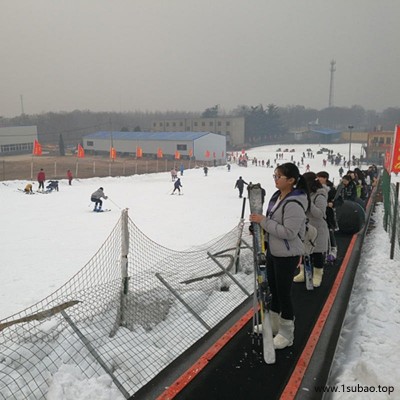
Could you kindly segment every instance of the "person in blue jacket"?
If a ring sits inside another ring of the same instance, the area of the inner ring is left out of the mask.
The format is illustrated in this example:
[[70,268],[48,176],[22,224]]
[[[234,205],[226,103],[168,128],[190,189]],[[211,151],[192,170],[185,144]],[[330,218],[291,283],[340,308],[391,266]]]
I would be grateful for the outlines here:
[[250,214],[250,222],[259,223],[266,233],[267,251],[266,255],[267,263],[267,276],[272,296],[270,316],[274,337],[274,349],[281,349],[291,346],[294,340],[294,315],[291,292],[294,273],[305,250],[303,240],[305,236],[306,224],[306,212],[310,205],[310,199],[306,182],[300,173],[298,167],[292,163],[284,163],[276,168],[273,176],[277,190],[272,196],[269,202],[266,215],[258,214]]

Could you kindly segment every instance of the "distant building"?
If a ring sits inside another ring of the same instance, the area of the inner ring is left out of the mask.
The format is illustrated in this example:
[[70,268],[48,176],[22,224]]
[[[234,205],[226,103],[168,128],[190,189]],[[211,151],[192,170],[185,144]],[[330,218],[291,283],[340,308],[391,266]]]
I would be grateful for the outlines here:
[[37,133],[37,126],[17,126],[15,127],[6,127],[0,128],[0,155],[25,154],[32,153],[34,140],[38,138]]
[[383,164],[384,158],[386,151],[391,151],[394,140],[394,132],[382,131],[372,132],[368,133],[368,138],[367,145],[365,149],[367,162]]
[[215,133],[226,137],[226,143],[228,147],[242,146],[245,141],[245,117],[226,117],[204,118],[199,117],[199,118],[166,119],[158,120],[153,120],[151,123],[151,131],[185,132],[202,132],[207,131],[211,133]]
[[295,141],[299,141],[309,143],[322,143],[326,144],[339,142],[341,138],[341,131],[325,128],[319,128],[317,129],[311,129],[304,131],[294,133],[294,137]]
[[196,160],[225,159],[226,155],[226,137],[224,136],[209,132],[110,132],[102,131],[83,136],[83,146],[86,151],[96,153],[109,153],[112,146],[118,153],[128,155],[128,154],[135,155],[137,147],[141,147],[144,157],[148,156],[156,158],[160,148],[164,157],[173,158],[178,150],[182,158],[189,158],[191,153]]

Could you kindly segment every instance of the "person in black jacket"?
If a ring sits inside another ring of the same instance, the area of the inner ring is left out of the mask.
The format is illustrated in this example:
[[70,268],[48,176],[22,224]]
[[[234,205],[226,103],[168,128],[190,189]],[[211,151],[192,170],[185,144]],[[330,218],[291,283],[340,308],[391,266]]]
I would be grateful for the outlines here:
[[338,228],[336,217],[334,209],[334,201],[337,191],[333,184],[329,179],[329,173],[325,171],[319,171],[316,175],[322,186],[328,189],[327,205],[326,212],[326,220],[328,227],[329,231],[330,245],[329,252],[328,256],[331,256],[332,260],[336,259],[337,253],[337,245],[334,233]]
[[350,175],[344,175],[342,179],[343,187],[340,195],[341,195],[342,199],[345,200],[355,201],[357,197],[357,190],[355,182],[352,179]]
[[242,179],[241,175],[238,180],[237,180],[234,188],[238,188],[239,192],[239,198],[242,198],[243,191],[244,189],[244,185],[249,185]]

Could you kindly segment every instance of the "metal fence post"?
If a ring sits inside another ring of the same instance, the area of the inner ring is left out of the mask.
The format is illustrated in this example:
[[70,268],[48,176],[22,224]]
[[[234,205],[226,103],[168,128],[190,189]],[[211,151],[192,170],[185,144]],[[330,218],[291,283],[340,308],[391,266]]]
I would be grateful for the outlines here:
[[394,254],[396,238],[396,229],[397,223],[399,196],[399,192],[400,184],[398,181],[396,184],[396,192],[395,199],[393,216],[392,223],[393,224],[392,228],[391,243],[390,257],[391,261],[394,257]]

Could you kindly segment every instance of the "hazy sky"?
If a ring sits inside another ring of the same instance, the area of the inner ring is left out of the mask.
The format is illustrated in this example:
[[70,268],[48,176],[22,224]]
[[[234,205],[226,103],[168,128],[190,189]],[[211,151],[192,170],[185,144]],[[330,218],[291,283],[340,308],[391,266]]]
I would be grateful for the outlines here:
[[330,60],[336,59],[336,71],[334,77],[334,106],[350,106],[356,104],[379,111],[389,106],[400,107],[400,0],[136,0],[0,0],[0,116],[9,117],[21,114],[21,94],[25,113],[32,114],[53,111],[91,110],[96,111],[165,111],[169,110],[200,111],[216,104],[228,112],[240,104],[252,105],[273,103],[279,106],[299,104],[319,109],[329,106]]

